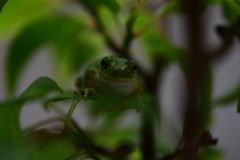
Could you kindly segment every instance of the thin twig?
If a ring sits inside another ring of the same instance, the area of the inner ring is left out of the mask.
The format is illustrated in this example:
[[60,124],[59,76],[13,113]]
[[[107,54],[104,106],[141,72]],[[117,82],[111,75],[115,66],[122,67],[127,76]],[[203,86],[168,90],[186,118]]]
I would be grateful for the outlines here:
[[212,60],[217,60],[227,54],[229,53],[227,52],[231,47],[233,43],[233,38],[230,39],[228,39],[224,40],[222,44],[215,50],[211,53],[209,53],[209,59]]
[[99,33],[101,33],[104,38],[107,45],[111,50],[118,54],[122,54],[123,53],[122,50],[117,44],[112,37],[109,36],[102,22],[100,17],[99,16],[99,15],[95,9],[93,8],[88,7],[88,6],[83,4],[86,9],[90,15],[94,18],[96,24],[96,28]]
[[77,105],[80,100],[81,99],[75,99],[70,107],[70,108],[67,114],[65,124],[65,128],[69,127],[69,126],[71,123],[72,115]]
[[66,121],[62,118],[56,117],[52,118],[50,118],[36,123],[27,128],[26,127],[23,131],[24,133],[28,133],[28,132],[36,129],[40,127],[51,123],[58,122],[62,122]]
[[137,18],[139,14],[139,13],[145,5],[147,2],[147,0],[142,0],[144,1],[137,1],[135,5],[133,6],[131,15],[129,17],[126,24],[126,33],[124,38],[122,47],[123,51],[122,55],[129,56],[130,54],[129,52],[131,44],[135,37],[134,34],[134,25]]

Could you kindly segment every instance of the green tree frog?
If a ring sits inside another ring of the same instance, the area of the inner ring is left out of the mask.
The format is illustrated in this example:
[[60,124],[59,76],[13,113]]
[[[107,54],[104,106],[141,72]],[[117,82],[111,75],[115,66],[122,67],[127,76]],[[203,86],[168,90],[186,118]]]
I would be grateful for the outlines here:
[[115,56],[107,56],[89,65],[86,69],[84,73],[83,77],[79,77],[76,82],[76,85],[78,89],[79,93],[83,95],[83,97],[87,99],[89,94],[104,95],[108,95],[122,97],[130,97],[139,93],[142,89],[142,84],[139,78],[139,75],[137,69],[137,65],[131,60],[129,60]]

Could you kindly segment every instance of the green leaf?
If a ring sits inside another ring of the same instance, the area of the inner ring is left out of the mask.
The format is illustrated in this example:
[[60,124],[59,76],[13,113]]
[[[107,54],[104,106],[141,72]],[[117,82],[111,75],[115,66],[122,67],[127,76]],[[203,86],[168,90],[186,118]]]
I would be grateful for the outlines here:
[[[63,5],[66,0],[60,0],[52,2],[53,1],[45,0],[23,0],[19,1],[15,0],[9,0],[2,9],[0,16],[0,38],[10,36],[8,35],[13,35],[20,29],[24,26],[37,19],[41,17],[47,13],[51,13],[53,9],[55,9],[60,6]],[[1,0],[2,5],[6,0]]]
[[198,159],[201,160],[223,160],[224,158],[224,157],[222,152],[216,149],[210,148],[206,148],[206,150],[205,148],[199,156]]
[[20,116],[20,112],[25,102],[28,101],[40,98],[43,98],[50,93],[57,92],[62,92],[61,88],[56,84],[56,82],[47,77],[41,77],[36,80],[22,93],[18,99],[14,101],[10,101],[5,103],[1,103],[0,106],[0,139],[3,140],[18,140],[20,139],[22,135],[20,127],[19,116]]
[[[155,61],[156,57],[161,57],[168,61],[176,61],[183,60],[184,56],[183,51],[180,49],[174,46],[167,37],[159,28],[159,27],[155,25],[152,25],[140,35],[141,37],[139,38],[143,45],[151,59]],[[135,24],[134,29],[137,30],[138,30],[145,27],[143,26],[146,24],[150,24],[151,18],[154,15],[149,14],[145,12],[145,13],[142,12],[138,17]]]
[[[170,0],[170,1],[160,8],[159,10],[162,16],[165,15],[175,13],[184,13],[184,11],[182,5],[183,7],[182,3],[184,3],[180,0]],[[203,1],[205,5],[217,5],[221,4],[223,0],[205,0]]]
[[97,9],[99,6],[103,6],[107,8],[112,12],[116,14],[120,9],[120,7],[118,3],[116,2],[118,1],[112,0],[80,0],[80,2],[81,2],[86,6],[89,8],[93,9]]
[[9,144],[2,144],[4,143],[0,144],[0,159],[3,160],[25,160],[30,158],[29,153],[29,151],[26,146],[24,146],[21,144],[15,144],[17,143],[11,144],[13,143]]
[[223,3],[223,10],[224,14],[227,19],[231,24],[235,24],[236,23],[240,16],[240,1],[238,0],[224,0]]
[[211,5],[213,5],[222,4],[224,0],[204,0],[206,4]]
[[103,48],[104,41],[103,41],[101,36],[90,30],[79,30],[80,33],[76,35],[71,34],[62,41],[58,42],[55,48],[56,50],[55,54],[56,58],[57,65],[56,71],[57,69],[59,76],[59,80],[60,78],[62,82],[61,84],[63,85],[69,82],[69,79],[72,78],[72,75],[79,71],[81,66],[85,64],[97,55]]
[[49,160],[52,159],[65,160],[70,157],[76,154],[77,150],[75,146],[67,139],[62,139],[64,140],[59,139],[61,140],[50,140],[41,146],[38,146],[34,152],[33,150],[33,155],[34,159],[38,160],[49,159]]
[[169,1],[166,5],[161,8],[162,11],[161,11],[163,15],[169,14],[172,13],[181,13],[183,10],[181,5],[181,1],[179,0],[173,0]]
[[[95,47],[94,41],[90,41],[92,40],[86,36],[87,32],[86,32],[84,24],[77,22],[74,20],[66,17],[56,16],[48,16],[36,21],[28,26],[15,38],[10,47],[9,52],[7,56],[7,83],[8,90],[11,94],[15,92],[17,83],[21,73],[28,60],[33,56],[36,50],[44,45],[49,43],[56,47],[57,53],[57,58],[61,56],[61,62],[60,67],[66,67],[58,69],[60,73],[63,69],[65,72],[69,72],[69,67],[72,72],[72,70],[76,71],[83,61],[89,60],[92,57],[97,53],[97,49]],[[92,34],[87,34],[90,36]],[[66,76],[69,77],[69,75]]]
[[5,4],[8,0],[1,0],[0,3],[0,14],[1,12],[1,11]]
[[161,139],[163,140],[159,139],[156,141],[156,147],[158,152],[166,155],[171,153],[172,151],[172,147],[168,144],[170,143],[165,142],[168,140],[166,139]]
[[48,93],[55,92],[62,92],[62,89],[58,86],[56,82],[51,79],[47,77],[41,77],[36,80],[21,94],[20,99],[27,99],[25,100],[31,99],[40,98],[48,94]]
[[240,113],[240,99],[239,97],[237,104],[237,112]]
[[[198,122],[200,122],[200,125],[197,127],[200,128],[201,126],[201,129],[209,128],[212,121],[212,117],[213,108],[211,103],[212,97],[212,83],[213,85],[212,71],[210,65],[207,63],[205,63],[202,68],[202,70],[206,73],[200,77],[202,77],[201,81],[200,98],[200,106],[198,112],[199,118]],[[199,133],[203,132],[201,131],[203,130],[199,130]]]
[[79,96],[73,92],[64,92],[62,93],[57,95],[46,100],[44,104],[45,108],[48,109],[49,105],[52,103],[60,101],[68,100],[72,100],[78,98],[79,98]]
[[143,107],[141,118],[141,133],[140,131],[141,137],[141,146],[142,158],[145,159],[154,159],[154,155],[156,151],[156,131],[155,129],[156,125],[159,125],[159,113],[158,108],[154,100],[154,97],[151,95],[147,93],[146,93],[143,98],[142,101],[142,109]]
[[[136,126],[124,127],[120,127],[118,126],[119,122],[118,120],[118,124],[116,121],[113,126],[108,126],[108,128],[102,129],[95,134],[99,135],[95,137],[94,141],[98,144],[104,144],[106,147],[113,148],[120,144],[118,143],[121,142],[130,142],[136,144],[138,143],[138,134],[139,130]],[[110,119],[108,119],[108,120],[112,120]],[[108,138],[111,137],[111,139]],[[106,117],[108,118],[110,117]],[[106,122],[107,120],[106,118]]]
[[34,131],[28,134],[25,138],[26,141],[30,150],[29,152],[31,153],[33,159],[37,160],[48,159],[55,159],[62,160],[67,159],[71,157],[77,153],[77,148],[76,143],[77,139],[73,139],[73,137],[71,137],[57,133],[53,133],[47,130],[42,130],[40,131]]
[[145,32],[143,36],[143,41],[146,47],[148,52],[152,59],[154,59],[157,57],[161,57],[171,62],[174,61],[182,60],[183,58],[183,52],[179,49],[173,46],[170,41],[166,38],[164,34],[152,28]]
[[224,105],[232,103],[236,101],[240,98],[240,84],[238,85],[231,90],[227,93],[216,100],[215,99],[215,104],[218,105]]

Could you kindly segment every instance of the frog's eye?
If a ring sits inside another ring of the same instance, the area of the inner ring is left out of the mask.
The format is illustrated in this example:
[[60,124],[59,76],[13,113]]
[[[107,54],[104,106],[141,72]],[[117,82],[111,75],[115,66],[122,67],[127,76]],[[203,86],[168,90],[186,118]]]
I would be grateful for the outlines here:
[[111,67],[111,63],[113,62],[113,59],[110,57],[106,57],[102,59],[101,63],[101,67],[104,69],[107,69],[110,65]]
[[103,69],[106,69],[108,66],[108,64],[104,58],[101,62],[101,65]]
[[136,64],[135,65],[134,61],[130,60],[125,63],[127,66],[127,70],[132,73],[135,73],[136,72],[138,68]]
[[138,68],[137,65],[133,65],[131,68],[131,72],[134,73],[136,72]]

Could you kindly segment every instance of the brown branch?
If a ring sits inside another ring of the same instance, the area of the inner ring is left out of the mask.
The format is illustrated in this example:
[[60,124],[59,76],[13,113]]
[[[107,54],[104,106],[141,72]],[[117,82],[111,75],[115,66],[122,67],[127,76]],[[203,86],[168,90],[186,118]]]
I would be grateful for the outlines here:
[[[201,43],[203,39],[202,35],[204,22],[202,20],[202,12],[203,0],[191,1],[193,0],[181,0],[182,6],[186,14],[188,20],[186,29],[189,48],[189,53],[187,58],[185,70],[184,69],[187,86],[186,106],[182,109],[185,110],[185,114],[183,130],[183,140],[186,144],[186,159],[194,159],[191,148],[194,146],[194,143],[199,134],[199,131],[203,130],[202,119],[200,119],[200,114],[203,114],[198,112],[199,106],[198,101],[199,97],[200,89],[205,86],[201,86],[203,78],[206,73],[206,69],[204,67],[209,65],[203,65],[209,63],[205,59],[205,55],[201,47]],[[176,154],[180,151],[177,152]]]
[[221,45],[215,50],[209,53],[209,59],[212,60],[216,60],[224,56],[230,52],[227,52],[231,47],[233,43],[234,37],[238,31],[240,21],[238,21],[234,24],[230,25],[220,25],[216,27],[216,31],[218,34],[221,40],[223,41]]
[[185,154],[191,153],[195,153],[199,151],[199,149],[201,149],[203,147],[209,146],[216,145],[218,141],[218,139],[212,137],[211,133],[208,131],[204,131],[202,134],[202,135],[199,141],[191,146],[187,145],[177,150],[171,154],[165,156],[159,159],[160,160],[172,160],[177,157]]
[[96,24],[96,28],[102,35],[105,39],[105,41],[108,47],[114,52],[118,54],[123,54],[123,51],[122,50],[113,39],[109,36],[104,27],[98,14],[95,10],[89,10],[89,11],[91,14],[95,19]]
[[77,1],[80,3],[81,3],[88,13],[94,18],[96,27],[96,30],[104,37],[105,41],[105,42],[110,49],[117,54],[123,54],[123,51],[120,46],[117,45],[117,44],[111,36],[109,36],[101,20],[101,18],[100,18],[96,8],[89,6],[82,1]]

